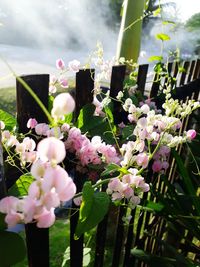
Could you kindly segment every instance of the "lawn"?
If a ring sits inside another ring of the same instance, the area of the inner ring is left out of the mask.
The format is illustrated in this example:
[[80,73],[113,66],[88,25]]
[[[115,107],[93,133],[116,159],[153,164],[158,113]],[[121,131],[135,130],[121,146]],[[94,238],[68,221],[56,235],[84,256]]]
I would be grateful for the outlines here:
[[0,89],[0,100],[1,98],[0,105],[0,109],[2,109],[14,115],[15,115],[16,111],[16,92],[14,87],[7,87],[9,88],[4,88]]

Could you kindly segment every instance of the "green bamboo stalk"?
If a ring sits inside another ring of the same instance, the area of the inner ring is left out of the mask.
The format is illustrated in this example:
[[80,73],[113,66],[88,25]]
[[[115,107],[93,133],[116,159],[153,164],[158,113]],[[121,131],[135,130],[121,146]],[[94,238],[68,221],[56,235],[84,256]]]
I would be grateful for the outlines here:
[[138,59],[140,50],[141,37],[142,27],[142,21],[145,4],[145,0],[124,0],[122,17],[120,30],[118,39],[117,48],[116,58],[118,59],[123,56],[126,60],[133,60],[134,63],[136,63]]

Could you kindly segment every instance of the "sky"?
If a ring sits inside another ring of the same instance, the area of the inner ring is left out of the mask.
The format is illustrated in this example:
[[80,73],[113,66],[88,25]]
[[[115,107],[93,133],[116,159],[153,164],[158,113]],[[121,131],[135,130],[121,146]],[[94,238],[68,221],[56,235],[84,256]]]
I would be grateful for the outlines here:
[[[171,0],[177,3],[177,8],[178,14],[182,21],[184,21],[186,20],[194,14],[196,13],[200,13],[200,0]],[[161,2],[169,2],[169,0],[164,0]]]

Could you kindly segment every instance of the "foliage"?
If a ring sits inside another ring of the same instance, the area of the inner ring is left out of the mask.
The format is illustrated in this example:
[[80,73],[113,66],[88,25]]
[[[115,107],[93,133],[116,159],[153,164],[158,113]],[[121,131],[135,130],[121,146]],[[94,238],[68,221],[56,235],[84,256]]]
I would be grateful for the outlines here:
[[200,30],[200,13],[197,13],[195,14],[187,20],[186,25],[185,24],[186,28],[190,31],[195,30]]

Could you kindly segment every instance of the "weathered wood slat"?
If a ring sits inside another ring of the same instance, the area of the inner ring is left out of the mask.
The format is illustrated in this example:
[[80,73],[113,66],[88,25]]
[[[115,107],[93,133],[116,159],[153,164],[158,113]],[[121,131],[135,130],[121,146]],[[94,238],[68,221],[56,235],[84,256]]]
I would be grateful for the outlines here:
[[[35,223],[31,224],[31,223],[26,225],[25,229],[26,231],[26,235],[27,251],[29,262],[29,267],[49,267],[49,229],[41,229],[37,228]],[[48,122],[47,118],[41,109],[30,94],[26,90],[21,83],[17,80],[16,88],[17,90],[17,117],[19,132],[23,133],[27,133],[29,129],[27,127],[27,122],[29,118],[35,118],[39,122]],[[48,108],[48,102],[49,80],[49,75],[46,74],[42,75],[29,75],[21,77],[31,88],[43,103],[46,108]]]
[[142,64],[144,65],[139,65],[138,74],[137,81],[138,89],[142,94],[142,95],[144,94],[146,82],[148,70],[149,65],[147,64]]
[[[82,107],[88,103],[92,103],[93,99],[94,79],[94,77],[95,73],[93,69],[88,69],[84,70],[80,70],[76,75],[76,89],[75,96],[76,108],[75,113],[77,118]],[[71,216],[70,221],[70,267],[82,267],[83,255],[83,248],[84,236],[82,235],[78,240],[74,239],[74,236],[79,215],[79,212],[77,212]],[[74,176],[74,184],[75,182],[77,188],[77,192],[81,192],[83,184],[84,180],[83,174],[79,173],[80,172],[75,171]],[[73,202],[72,205],[72,209],[77,209],[77,211],[79,207],[77,207]],[[74,168],[74,166],[71,167]]]
[[189,61],[185,61],[183,64],[184,72],[181,73],[180,81],[179,85],[182,86],[180,85],[184,85],[186,79],[189,66],[190,62]]

